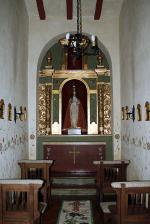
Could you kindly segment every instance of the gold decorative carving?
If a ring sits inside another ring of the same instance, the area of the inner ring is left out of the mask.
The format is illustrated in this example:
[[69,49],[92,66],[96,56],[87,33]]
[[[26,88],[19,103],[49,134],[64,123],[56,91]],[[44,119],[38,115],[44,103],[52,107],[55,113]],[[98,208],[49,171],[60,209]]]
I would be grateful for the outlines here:
[[8,107],[8,120],[11,121],[12,121],[12,106],[9,102]]
[[39,77],[51,77],[53,74],[54,70],[52,69],[43,69],[43,70],[39,72]]
[[140,121],[142,120],[142,114],[141,105],[139,104],[137,104],[137,120]]
[[105,84],[103,83],[98,85],[98,130],[99,134],[106,135],[110,135],[112,134],[111,119],[111,85],[106,83]]
[[57,70],[53,73],[53,77],[56,78],[68,78],[72,77],[72,79],[77,78],[97,78],[97,75],[95,71],[91,70]]
[[89,94],[97,94],[97,90],[89,90]]
[[51,52],[49,52],[46,59],[47,61],[47,65],[44,67],[47,69],[52,69],[52,59]]
[[3,99],[1,99],[0,102],[0,119],[4,119],[4,116],[5,104]]
[[51,85],[43,84],[44,85],[39,85],[39,92],[38,113],[38,134],[41,135],[47,135],[51,133],[51,101],[52,89]]
[[[103,82],[98,83],[99,88],[99,92],[95,89],[90,89],[84,78],[90,78],[94,80],[97,79],[98,75],[104,74],[107,75],[109,74],[110,70],[104,69],[106,70],[97,69],[98,72],[91,70],[57,70],[55,71],[51,69],[45,69],[38,75],[43,76],[52,76],[52,80],[56,78],[60,79],[60,78],[64,79],[60,85],[59,90],[52,90],[52,82],[48,87],[48,83],[46,84],[40,84],[38,88],[39,88],[39,100],[38,107],[39,105],[38,114],[38,134],[40,135],[57,134],[61,134],[61,127],[62,123],[61,121],[62,117],[61,113],[62,109],[62,96],[61,94],[63,85],[68,81],[72,79],[77,79],[83,82],[87,89],[87,106],[88,110],[87,112],[88,134],[97,134],[99,133],[107,135],[111,134],[111,87],[110,83],[101,83]],[[91,123],[90,118],[90,94],[98,94],[98,118],[95,122]],[[59,121],[52,124],[51,114],[52,108],[51,102],[52,94],[59,94]],[[47,89],[45,88],[50,88],[50,96],[46,94]],[[49,112],[49,115],[46,113]],[[49,98],[46,97],[49,96]]]
[[146,101],[145,105],[145,109],[146,115],[145,113],[146,119],[144,120],[149,121],[150,119],[150,103],[147,101]]
[[[97,56],[98,65],[97,66],[98,68],[102,66],[103,55],[99,52]],[[104,67],[104,66],[103,65],[103,67]]]
[[111,75],[110,70],[109,70],[106,68],[102,66],[103,67],[95,69],[95,72],[100,76],[104,75],[105,76],[110,76]]
[[59,94],[59,90],[52,90],[52,94]]

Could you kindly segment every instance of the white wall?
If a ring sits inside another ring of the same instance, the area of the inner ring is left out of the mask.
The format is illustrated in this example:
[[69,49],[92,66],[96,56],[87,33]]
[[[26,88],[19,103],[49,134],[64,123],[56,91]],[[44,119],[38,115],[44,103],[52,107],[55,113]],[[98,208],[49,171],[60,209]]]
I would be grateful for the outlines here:
[[20,169],[17,164],[18,159],[27,158],[28,156],[27,146],[28,142],[27,138],[28,136],[28,132],[27,121],[17,121],[15,124],[14,119],[12,121],[8,121],[7,114],[7,108],[9,103],[11,103],[13,107],[16,106],[18,111],[20,106],[27,107],[27,77],[28,43],[28,17],[24,3],[24,1],[16,0],[11,1],[9,0],[0,0],[0,100],[4,98],[5,106],[4,119],[0,119],[0,178],[8,178],[19,177],[20,173]]
[[[60,35],[67,32],[76,31],[76,19],[66,22],[65,18],[52,18],[54,17],[47,18],[44,22],[35,17],[31,19],[29,25],[29,60],[28,75],[30,79],[28,83],[28,90],[29,94],[28,98],[29,106],[29,141],[30,157],[35,159],[36,155],[36,101],[35,103],[36,95],[36,86],[37,70],[38,60],[41,53],[49,41],[52,44],[54,39]],[[101,41],[108,51],[110,55],[112,61],[113,83],[113,128],[114,126],[113,136],[116,136],[116,134],[120,134],[120,99],[120,82],[119,59],[119,20],[115,16],[111,17],[108,16],[105,20],[96,21],[95,22],[93,18],[83,17],[83,31],[86,33],[93,34],[97,35],[98,39]],[[114,151],[115,158],[119,158],[121,153],[120,152],[120,139],[114,138]]]
[[129,106],[130,110],[133,105],[141,104],[142,108],[142,121],[137,121],[137,118],[133,124],[132,120],[128,121],[122,121],[122,158],[131,159],[131,164],[128,171],[128,179],[150,179],[150,121],[145,121],[145,110],[144,106],[146,101],[150,101],[150,34],[150,0],[125,0],[123,6],[120,17],[120,53],[121,59],[120,58],[121,67],[121,106]]

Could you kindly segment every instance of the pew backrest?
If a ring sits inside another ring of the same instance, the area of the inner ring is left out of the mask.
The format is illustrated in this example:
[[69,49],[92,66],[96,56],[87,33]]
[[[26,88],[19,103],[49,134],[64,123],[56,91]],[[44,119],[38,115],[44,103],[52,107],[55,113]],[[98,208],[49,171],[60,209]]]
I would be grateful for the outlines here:
[[52,160],[19,160],[18,163],[21,169],[21,177],[25,179],[42,179],[46,181],[48,181],[50,178],[50,167],[52,166],[53,162]]
[[53,164],[53,160],[19,160],[18,163],[21,169],[21,178],[24,179],[40,179],[44,180],[45,184],[43,190],[43,201],[48,202],[48,201],[50,197],[50,179],[51,167]]
[[118,224],[122,224],[127,223],[125,224],[131,223],[146,224],[150,223],[150,181],[130,181],[126,182],[115,182],[111,184],[113,189],[116,191],[117,195],[117,200],[116,215],[115,219],[117,223]]
[[11,179],[7,180],[0,180],[0,199],[1,197],[0,204],[0,224],[10,224],[8,223],[17,224],[21,223],[25,224],[29,224],[38,223],[40,218],[39,204],[38,201],[38,193],[43,184],[43,180],[26,180]]
[[112,192],[113,190],[111,184],[113,182],[122,181],[126,181],[127,175],[127,166],[128,166],[130,162],[127,160],[121,160],[105,161],[101,160],[103,161],[93,161],[94,165],[96,165],[97,169],[97,176],[96,178],[98,187],[99,187],[101,192]]

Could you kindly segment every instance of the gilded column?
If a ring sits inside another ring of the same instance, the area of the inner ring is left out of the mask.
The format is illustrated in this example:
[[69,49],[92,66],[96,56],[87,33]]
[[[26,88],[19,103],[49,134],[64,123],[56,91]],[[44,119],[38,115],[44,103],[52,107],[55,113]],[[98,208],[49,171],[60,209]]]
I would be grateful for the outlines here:
[[112,109],[111,102],[111,87],[110,83],[99,83],[98,88],[98,126],[99,134],[106,135],[111,135],[112,131],[111,124],[111,113]]
[[103,107],[104,109],[103,101],[102,86],[102,84],[98,84],[98,133],[102,135],[103,134],[104,126],[104,112]]
[[38,135],[46,135],[51,134],[51,95],[52,89],[51,85],[47,84],[40,84],[38,88]]
[[111,100],[112,96],[111,91],[111,85],[110,70],[109,70],[101,64],[101,56],[99,62],[100,64],[96,70],[95,70],[98,76],[98,81],[97,85],[98,93],[98,133],[102,135],[111,135],[112,133],[112,104]]

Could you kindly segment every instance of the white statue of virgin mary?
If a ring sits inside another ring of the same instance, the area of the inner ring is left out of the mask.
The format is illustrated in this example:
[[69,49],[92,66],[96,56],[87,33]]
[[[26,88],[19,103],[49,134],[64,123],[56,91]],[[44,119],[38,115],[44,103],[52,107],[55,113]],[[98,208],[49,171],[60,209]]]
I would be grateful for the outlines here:
[[80,102],[78,98],[76,96],[76,92],[75,85],[73,85],[73,97],[69,99],[71,100],[69,100],[70,106],[70,114],[71,128],[77,128],[78,119],[79,113],[79,106]]

